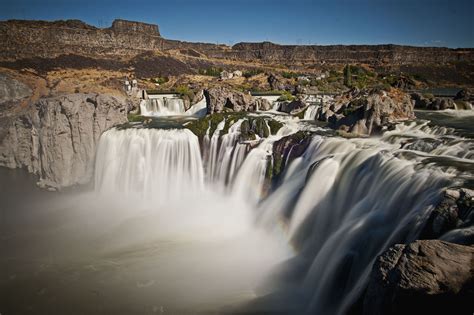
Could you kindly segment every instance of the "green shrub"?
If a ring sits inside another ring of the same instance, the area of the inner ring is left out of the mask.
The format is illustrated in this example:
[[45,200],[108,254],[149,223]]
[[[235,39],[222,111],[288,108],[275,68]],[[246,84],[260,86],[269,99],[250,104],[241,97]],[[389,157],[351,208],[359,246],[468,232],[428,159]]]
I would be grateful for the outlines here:
[[281,73],[281,74],[284,78],[288,79],[297,78],[299,75],[297,73],[293,72],[285,72],[287,71]]
[[262,69],[252,69],[244,71],[242,75],[244,76],[242,77],[249,78],[256,75],[260,74],[264,72]]
[[427,99],[434,99],[434,95],[431,93],[423,93],[422,96]]
[[306,86],[310,84],[310,81],[306,80],[300,80],[299,79],[298,84],[302,86]]
[[281,95],[278,99],[278,101],[293,101],[295,98],[291,93],[287,91],[283,91]]
[[200,75],[204,75],[218,77],[220,76],[220,74],[223,70],[222,68],[210,67],[209,68],[203,69],[199,69],[198,72]]
[[152,77],[151,82],[155,83],[160,84],[160,85],[165,83],[169,81],[169,78],[167,77],[155,77],[157,78],[153,78]]
[[182,97],[188,97],[188,99],[192,100],[194,95],[194,92],[191,90],[185,85],[179,85],[175,90],[176,93],[178,94]]
[[139,114],[131,114],[131,113],[127,115],[128,121],[129,122],[140,122],[144,120],[144,117]]

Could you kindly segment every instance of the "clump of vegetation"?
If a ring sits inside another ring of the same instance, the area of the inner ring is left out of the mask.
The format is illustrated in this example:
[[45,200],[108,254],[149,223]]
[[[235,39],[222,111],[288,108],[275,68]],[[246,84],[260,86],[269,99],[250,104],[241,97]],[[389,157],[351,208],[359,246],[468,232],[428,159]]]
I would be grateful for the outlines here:
[[[273,157],[273,163],[271,171],[267,170],[267,174],[270,179],[273,175],[276,179],[283,172],[285,165],[285,160],[288,160],[288,163],[294,159],[294,157],[285,156],[285,152],[280,151],[275,149],[275,145],[278,145],[278,142],[281,142],[289,144],[300,144],[311,134],[303,131],[299,131],[295,133],[285,137],[279,140],[274,144]],[[302,149],[301,153],[305,151]]]
[[188,86],[184,85],[179,85],[175,90],[176,93],[179,94],[182,98],[186,97],[190,100],[192,100],[194,96],[194,91],[188,88]]
[[260,74],[264,72],[262,69],[256,68],[258,69],[255,69],[245,70],[242,75],[244,76],[242,77],[249,78],[256,75]]
[[298,77],[299,75],[300,74],[293,72],[289,72],[285,71],[281,73],[282,76],[287,79],[293,79]]
[[240,119],[245,118],[247,119],[241,124],[241,141],[251,140],[255,140],[257,135],[260,137],[267,137],[271,134],[275,134],[283,125],[279,122],[272,119],[262,117],[248,116],[246,112],[230,112],[226,113],[215,113],[187,123],[183,126],[192,131],[201,140],[203,139],[209,128],[209,135],[212,136],[217,128],[217,125],[225,119],[225,125],[221,132],[221,135],[226,134],[231,126]]
[[423,93],[422,96],[427,99],[433,99],[435,98],[433,94],[431,93]]
[[160,84],[160,85],[165,83],[169,81],[169,78],[167,77],[158,77],[150,79],[151,82],[156,84]]
[[193,121],[186,124],[185,127],[190,130],[201,140],[202,140],[205,135],[209,127],[209,134],[211,137],[217,127],[217,126],[224,118],[225,114],[221,113],[216,113]]
[[142,122],[144,119],[144,117],[139,114],[134,114],[130,113],[127,115],[128,121],[129,122]]
[[298,80],[298,85],[305,86],[309,85],[310,84],[310,80],[309,80],[301,79],[303,80]]
[[278,101],[293,101],[295,99],[295,95],[294,97],[290,92],[286,91],[283,91],[282,90],[281,95],[278,99]]
[[370,71],[363,67],[355,65],[346,65],[343,71],[344,75],[344,85],[348,87],[356,87],[361,89],[369,86],[373,86],[378,83],[376,79],[376,73]]
[[217,67],[208,67],[210,68],[203,69],[199,69],[198,72],[201,75],[205,75],[210,76],[219,77],[221,72],[223,71],[223,68]]
[[281,129],[283,126],[284,125],[280,122],[276,120],[272,119],[268,120],[268,126],[270,127],[270,131],[273,135],[277,133],[279,129]]

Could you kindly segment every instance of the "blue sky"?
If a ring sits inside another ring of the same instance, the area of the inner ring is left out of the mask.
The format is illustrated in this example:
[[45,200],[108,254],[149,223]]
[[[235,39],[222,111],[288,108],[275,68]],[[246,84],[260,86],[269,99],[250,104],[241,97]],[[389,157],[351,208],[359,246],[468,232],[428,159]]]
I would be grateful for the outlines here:
[[110,25],[114,18],[135,20],[158,24],[162,35],[167,38],[191,41],[232,44],[242,41],[270,41],[285,44],[381,44],[390,43],[423,46],[474,47],[474,0],[303,0],[233,0],[203,0],[199,1],[185,0],[170,0],[166,1],[152,0],[137,1],[133,0],[98,1],[86,0],[1,0],[0,5],[0,19],[41,19],[45,20],[68,19],[80,19],[90,24],[103,27]]

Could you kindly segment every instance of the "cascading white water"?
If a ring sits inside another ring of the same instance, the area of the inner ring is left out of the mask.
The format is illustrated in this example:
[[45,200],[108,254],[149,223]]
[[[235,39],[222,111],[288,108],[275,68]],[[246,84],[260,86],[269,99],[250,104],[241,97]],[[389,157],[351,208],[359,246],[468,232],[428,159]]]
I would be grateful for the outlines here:
[[[216,176],[210,180],[221,184],[225,184],[229,174],[229,172],[234,173],[235,169],[239,167],[243,160],[243,156],[242,156],[245,152],[244,145],[240,143],[238,149],[235,147],[240,136],[241,132],[241,126],[245,119],[239,119],[238,121],[232,124],[229,128],[228,133],[222,136],[221,139],[219,151],[213,164],[218,166],[217,172],[213,175]],[[228,169],[231,165],[233,169]],[[234,159],[234,151],[236,156]]]
[[[213,186],[229,188],[214,190],[220,196],[227,196],[231,202],[249,211],[244,214],[256,220],[258,228],[265,228],[294,246],[295,255],[285,266],[283,280],[273,279],[272,285],[287,308],[282,310],[297,313],[344,314],[363,290],[376,256],[394,243],[414,241],[433,207],[439,200],[442,190],[450,184],[453,173],[445,173],[434,165],[425,165],[422,161],[428,157],[450,155],[468,160],[473,158],[471,142],[452,134],[451,130],[444,128],[431,128],[425,124],[399,125],[379,139],[346,139],[314,136],[304,154],[287,165],[282,182],[268,197],[261,196],[267,168],[271,164],[274,142],[297,131],[301,126],[287,121],[278,133],[260,141],[258,145],[239,144],[240,128],[245,119],[229,123],[228,133],[222,134],[226,124],[226,120],[220,121],[211,137],[208,127],[203,144],[209,154],[201,158],[197,138],[188,130],[164,130],[142,129],[110,130],[102,136],[97,154],[96,189],[100,191],[145,191],[147,196],[157,195],[161,200],[194,190],[204,191]],[[428,150],[429,155],[421,155],[417,148],[426,146],[430,139],[443,139],[445,148],[441,146]],[[415,152],[419,158],[404,159],[406,151]],[[204,182],[203,159],[207,161],[207,183]],[[460,150],[448,151],[460,143]]]
[[304,116],[304,120],[315,120],[317,114],[319,110],[320,106],[316,105],[310,105],[306,110]]
[[237,198],[241,198],[248,201],[251,204],[256,204],[262,196],[262,192],[265,176],[268,165],[271,161],[274,142],[297,131],[297,126],[289,123],[278,130],[277,135],[271,135],[265,139],[255,148],[250,151],[236,176],[232,186],[232,194]]
[[400,124],[396,126],[394,130],[386,132],[383,136],[383,140],[394,144],[403,145],[403,148],[410,150],[425,152],[434,156],[450,156],[472,160],[474,157],[474,141],[455,135],[453,128],[440,127],[436,126],[429,126],[429,121],[423,122],[412,122],[408,124]]
[[206,99],[203,97],[199,102],[193,105],[187,110],[185,114],[188,115],[198,117],[203,117],[206,115],[207,111],[207,106]]
[[141,101],[140,106],[140,112],[142,116],[164,116],[183,115],[185,114],[184,103],[182,99],[174,97],[165,97],[161,98],[154,98]]
[[129,129],[121,130],[113,129],[103,133],[98,147],[95,174],[95,189],[100,192],[120,192],[124,193],[135,192],[141,193],[152,199],[165,200],[183,191],[195,191],[203,188],[204,174],[198,139],[192,132],[186,129],[176,130],[148,129]]
[[296,283],[288,283],[288,303],[297,302],[305,305],[298,311],[319,314],[343,314],[363,290],[375,257],[393,243],[413,241],[433,206],[439,201],[440,192],[449,182],[445,174],[427,169],[418,169],[414,163],[396,158],[386,151],[391,147],[378,144],[374,146],[371,140],[352,141],[315,137],[303,156],[294,161],[293,167],[281,186],[261,205],[262,222],[271,229],[278,225],[279,218],[287,221],[289,238],[298,249],[299,272],[305,271],[301,281],[295,276]]
[[209,153],[208,160],[206,164],[207,166],[207,170],[208,178],[213,179],[216,175],[218,168],[217,161],[218,151],[220,132],[224,129],[225,125],[225,119],[218,124],[209,142],[210,146],[209,149]]

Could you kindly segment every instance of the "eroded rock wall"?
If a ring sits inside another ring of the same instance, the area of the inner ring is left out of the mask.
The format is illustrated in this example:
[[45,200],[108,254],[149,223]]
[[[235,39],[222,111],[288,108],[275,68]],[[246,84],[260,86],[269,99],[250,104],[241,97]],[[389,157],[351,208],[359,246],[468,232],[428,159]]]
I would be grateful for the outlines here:
[[39,185],[58,189],[76,184],[88,183],[92,175],[95,151],[100,135],[106,130],[116,125],[127,121],[128,101],[110,95],[90,94],[78,94],[41,99],[25,113],[3,125],[4,130],[0,142],[0,166],[5,166],[11,168],[23,168],[39,176]]

